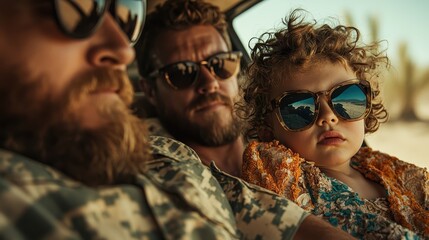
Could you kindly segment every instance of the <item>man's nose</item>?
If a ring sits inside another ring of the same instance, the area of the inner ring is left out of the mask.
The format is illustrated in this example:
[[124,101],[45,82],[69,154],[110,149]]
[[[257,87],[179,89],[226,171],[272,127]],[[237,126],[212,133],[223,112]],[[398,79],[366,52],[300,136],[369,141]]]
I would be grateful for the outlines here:
[[214,75],[207,66],[203,65],[200,66],[200,71],[197,88],[198,93],[203,94],[207,94],[215,92],[217,92],[220,86],[219,87],[219,82]]
[[89,55],[90,62],[94,65],[106,67],[109,66],[125,70],[126,66],[134,60],[135,54],[134,50],[131,46],[128,38],[124,32],[121,29],[109,12],[104,18],[100,26],[95,33],[90,37],[95,40]]

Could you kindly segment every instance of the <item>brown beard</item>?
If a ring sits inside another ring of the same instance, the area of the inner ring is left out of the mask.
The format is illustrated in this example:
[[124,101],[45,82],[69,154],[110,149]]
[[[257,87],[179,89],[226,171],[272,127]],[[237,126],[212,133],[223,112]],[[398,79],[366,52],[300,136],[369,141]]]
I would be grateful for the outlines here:
[[216,118],[208,118],[203,125],[192,122],[188,119],[185,119],[172,111],[168,111],[163,100],[158,98],[158,117],[162,124],[170,134],[182,142],[193,141],[205,146],[220,146],[228,144],[236,140],[241,134],[242,128],[241,130],[242,124],[239,118],[235,114],[233,110],[233,103],[230,98],[216,92],[205,95],[201,95],[192,101],[189,105],[188,109],[194,109],[200,106],[213,101],[219,101],[223,103],[231,109],[231,114],[232,118],[230,124],[227,126],[220,126]]
[[[0,131],[0,146],[27,156],[49,165],[75,179],[91,186],[125,183],[132,182],[137,173],[145,171],[145,162],[149,158],[146,127],[137,117],[133,116],[127,106],[131,103],[133,92],[130,82],[125,72],[103,69],[77,79],[70,84],[58,98],[51,94],[43,76],[32,77],[21,66],[16,68],[0,69],[1,78],[0,85],[0,123],[2,127]],[[118,94],[122,100],[109,105],[101,103],[97,108],[98,114],[108,122],[98,129],[83,129],[77,121],[78,113],[74,112],[75,106],[92,91],[106,88],[119,89]]]

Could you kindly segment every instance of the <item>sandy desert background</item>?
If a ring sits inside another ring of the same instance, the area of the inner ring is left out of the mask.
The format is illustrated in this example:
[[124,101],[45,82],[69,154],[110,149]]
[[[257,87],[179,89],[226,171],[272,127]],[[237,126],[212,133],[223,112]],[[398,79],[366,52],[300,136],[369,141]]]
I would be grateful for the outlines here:
[[428,157],[429,147],[429,124],[424,122],[393,122],[381,126],[378,132],[368,135],[366,137],[367,144],[374,149],[384,152],[397,157],[402,160],[409,162],[421,167],[429,168],[429,161]]

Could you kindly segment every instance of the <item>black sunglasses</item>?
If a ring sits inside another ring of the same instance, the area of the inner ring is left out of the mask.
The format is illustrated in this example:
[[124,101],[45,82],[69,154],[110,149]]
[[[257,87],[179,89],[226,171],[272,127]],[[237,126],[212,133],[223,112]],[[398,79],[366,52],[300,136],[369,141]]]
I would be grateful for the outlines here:
[[323,95],[327,96],[329,105],[336,116],[346,121],[356,121],[365,118],[369,113],[371,109],[371,87],[369,82],[364,80],[352,79],[341,83],[326,91],[321,91],[316,93],[309,91],[302,90],[292,91],[287,91],[277,98],[271,100],[272,109],[277,109],[276,114],[279,121],[284,128],[289,131],[301,131],[307,129],[312,126],[318,117],[318,113],[320,108],[319,96]]
[[229,78],[238,72],[240,64],[242,53],[238,51],[234,52],[219,53],[212,56],[207,59],[200,62],[184,61],[169,64],[149,74],[149,78],[153,78],[160,74],[162,74],[168,85],[177,90],[181,89],[185,89],[190,87],[195,84],[198,79],[200,71],[201,66],[205,65],[215,77],[219,80],[225,80]]
[[120,27],[128,37],[131,43],[134,44],[138,39],[144,24],[146,12],[146,0],[53,0],[56,18],[61,30],[67,35],[74,38],[85,38],[91,35],[96,30],[107,10],[113,16]]

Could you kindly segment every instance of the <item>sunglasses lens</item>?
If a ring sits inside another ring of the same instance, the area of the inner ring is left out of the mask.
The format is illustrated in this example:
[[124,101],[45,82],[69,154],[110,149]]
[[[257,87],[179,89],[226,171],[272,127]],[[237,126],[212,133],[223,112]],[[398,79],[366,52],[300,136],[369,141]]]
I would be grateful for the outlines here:
[[282,98],[279,105],[280,115],[282,119],[284,124],[291,130],[298,130],[306,127],[313,123],[315,116],[315,99],[312,94],[308,93],[293,93]]
[[349,85],[341,86],[333,91],[332,96],[332,105],[337,114],[341,116],[343,119],[350,120],[361,118],[365,114],[367,107],[367,98],[366,91],[367,91],[365,87],[358,84],[351,84]]
[[105,10],[106,6],[106,0],[58,0],[55,1],[58,19],[63,28],[66,33],[74,37],[83,38],[89,36],[98,23]]
[[240,56],[239,54],[231,53],[222,53],[212,57],[209,61],[209,64],[217,78],[223,80],[230,78],[230,77],[236,73],[239,67],[240,60]]
[[115,13],[117,21],[121,28],[128,37],[130,39],[131,43],[135,43],[140,35],[144,22],[144,17],[146,10],[146,6],[145,1],[139,0],[119,0],[116,4]]
[[189,87],[196,81],[198,72],[198,67],[195,63],[189,62],[182,62],[174,64],[173,64],[161,71],[165,72],[167,80],[174,88],[179,89],[183,89]]
[[[76,38],[83,38],[87,37],[95,30],[107,8],[107,0],[55,0],[56,9],[57,13],[57,17],[62,29],[69,35]],[[110,4],[110,11],[123,31],[130,39],[131,43],[135,43],[137,41],[143,27],[146,10],[146,0],[117,0]]]

